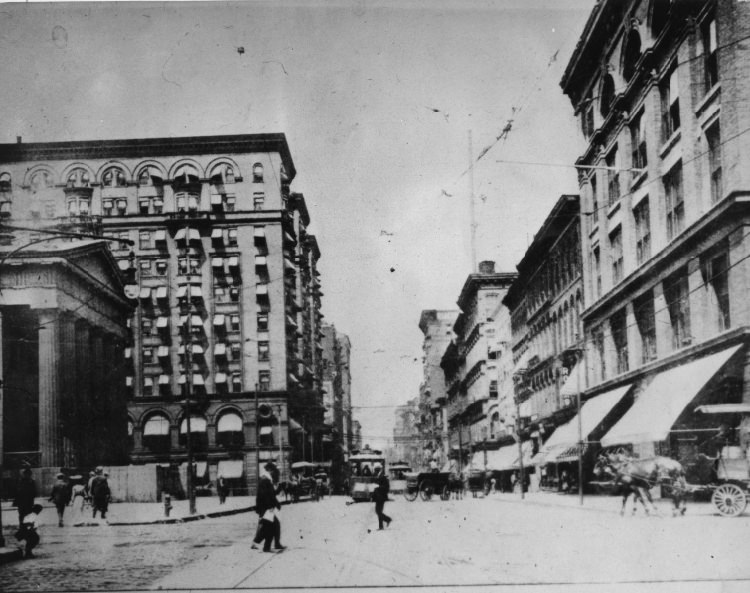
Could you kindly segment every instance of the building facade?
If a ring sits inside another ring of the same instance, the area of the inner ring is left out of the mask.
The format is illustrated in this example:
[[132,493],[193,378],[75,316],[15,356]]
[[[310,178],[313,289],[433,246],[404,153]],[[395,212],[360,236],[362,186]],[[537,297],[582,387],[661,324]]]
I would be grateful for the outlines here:
[[623,2],[608,0],[596,3],[560,83],[571,101],[588,145],[577,162],[579,168],[584,306],[581,316],[585,335],[585,400],[609,397],[630,407],[620,419],[593,440],[602,446],[626,446],[643,455],[666,453],[681,459],[690,458],[712,432],[694,409],[699,404],[750,401],[747,349],[750,310],[745,297],[750,276],[747,197],[750,182],[747,151],[750,114],[746,109],[750,61],[739,44],[750,33],[750,5],[742,1],[676,2],[645,0]]
[[457,301],[460,311],[453,328],[456,338],[447,346],[441,361],[446,383],[448,428],[451,451],[460,452],[461,460],[471,460],[472,451],[487,441],[490,433],[490,418],[488,412],[498,398],[498,384],[497,361],[489,357],[490,352],[496,352],[498,342],[510,343],[510,335],[504,338],[496,333],[496,328],[507,328],[508,309],[502,305],[507,292],[518,274],[494,271],[494,262],[487,261],[479,263],[479,271],[468,276]]
[[[85,239],[61,239],[57,231],[80,229],[66,217],[51,224],[39,224],[12,214],[4,222],[38,227],[38,231],[12,231],[0,249],[0,332],[2,339],[0,352],[3,374],[0,414],[0,465],[8,471],[27,465],[36,468],[73,468],[126,463],[128,458],[127,403],[124,380],[126,373],[123,356],[129,337],[127,322],[133,308],[124,295],[122,276],[105,242]],[[0,169],[9,181],[22,178],[23,168],[10,161],[0,148]],[[22,197],[23,190],[12,181],[13,202]]]
[[[314,237],[307,232],[309,219],[303,196],[289,191],[296,171],[283,134],[19,144],[2,147],[3,154],[14,163],[21,195],[12,195],[13,208],[41,221],[60,216],[89,217],[100,223],[121,269],[135,268],[137,288],[130,294],[137,306],[129,322],[132,338],[122,354],[127,373],[122,385],[113,383],[111,389],[128,391],[128,430],[132,463],[156,462],[178,466],[187,460],[188,425],[193,456],[198,462],[198,479],[213,480],[220,474],[229,479],[238,493],[254,486],[259,464],[267,458],[279,462],[283,474],[300,454],[303,439],[298,419],[305,412],[313,425],[322,423],[320,344],[320,288],[316,263],[320,254]],[[132,250],[121,240],[134,241]]]
[[453,339],[453,328],[459,311],[451,310],[423,310],[420,317],[419,327],[423,334],[422,356],[423,378],[419,388],[420,429],[421,439],[425,445],[422,463],[423,466],[428,457],[435,459],[441,468],[451,453],[448,436],[447,392],[444,373],[440,365],[444,352]]

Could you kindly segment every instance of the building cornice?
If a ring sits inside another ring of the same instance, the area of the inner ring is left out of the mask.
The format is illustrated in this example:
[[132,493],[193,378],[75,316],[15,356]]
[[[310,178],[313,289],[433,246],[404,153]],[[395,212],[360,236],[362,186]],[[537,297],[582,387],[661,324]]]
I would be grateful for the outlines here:
[[268,133],[266,134],[253,134],[134,139],[94,140],[59,142],[0,144],[0,163],[8,163],[30,161],[76,159],[99,159],[182,156],[188,154],[260,153],[279,152],[290,182],[295,176],[296,172],[284,133]]

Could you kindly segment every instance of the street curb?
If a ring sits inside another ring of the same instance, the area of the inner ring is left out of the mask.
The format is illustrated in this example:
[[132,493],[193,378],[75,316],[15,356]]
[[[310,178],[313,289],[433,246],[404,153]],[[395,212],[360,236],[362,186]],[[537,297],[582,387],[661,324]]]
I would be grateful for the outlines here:
[[23,551],[20,547],[15,549],[6,547],[0,550],[0,564],[2,564],[22,559],[23,557]]
[[[581,505],[576,505],[576,506],[545,501],[522,499],[509,500],[501,498],[496,498],[492,500],[499,502],[521,504],[531,504],[553,508],[563,508],[577,510],[600,512],[600,513],[621,515],[619,508],[608,509],[591,506]],[[661,516],[670,517],[672,516],[667,514],[661,515],[651,515],[655,517]],[[704,514],[692,515],[693,516],[711,516],[713,515]],[[613,499],[617,499],[619,497],[612,497]]]

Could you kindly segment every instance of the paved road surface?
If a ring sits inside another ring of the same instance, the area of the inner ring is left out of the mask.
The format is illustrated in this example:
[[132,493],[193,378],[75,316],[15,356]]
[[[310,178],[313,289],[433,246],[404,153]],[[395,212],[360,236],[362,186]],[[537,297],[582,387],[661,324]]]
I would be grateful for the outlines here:
[[612,512],[555,507],[490,498],[406,503],[401,497],[387,505],[386,512],[395,518],[391,528],[378,532],[372,504],[346,505],[343,497],[285,507],[282,512],[284,543],[290,548],[277,556],[248,549],[255,525],[255,515],[247,514],[182,524],[139,527],[45,527],[37,559],[0,566],[0,589],[17,591],[62,590],[253,588],[271,587],[475,585],[531,583],[576,583],[575,591],[601,590],[610,583],[631,583],[629,591],[645,591],[644,583],[676,581],[674,591],[719,591],[709,586],[706,580],[722,580],[728,583],[722,591],[748,591],[750,564],[747,559],[750,516],[728,519],[704,514],[677,518],[621,517],[615,512],[620,502],[611,498]]

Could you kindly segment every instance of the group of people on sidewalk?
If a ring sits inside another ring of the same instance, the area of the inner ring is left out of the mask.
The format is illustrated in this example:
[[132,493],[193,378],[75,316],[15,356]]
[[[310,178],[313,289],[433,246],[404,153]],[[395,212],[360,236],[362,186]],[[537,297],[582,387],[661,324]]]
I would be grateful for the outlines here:
[[[79,494],[83,497],[82,508],[86,501],[90,502],[93,508],[93,518],[99,512],[102,519],[106,518],[111,495],[107,476],[104,472],[102,467],[97,467],[95,471],[91,471],[89,479],[85,486],[75,492],[68,477],[62,471],[56,475],[56,480],[51,490],[48,501],[54,503],[57,512],[59,528],[64,526],[64,514],[67,506],[71,505]],[[25,467],[21,473],[21,477],[17,485],[15,498],[12,504],[17,508],[18,514],[19,528],[15,535],[16,539],[25,542],[25,558],[33,557],[33,549],[40,543],[40,537],[38,531],[38,518],[43,508],[36,500],[38,494],[36,484],[30,467]]]

